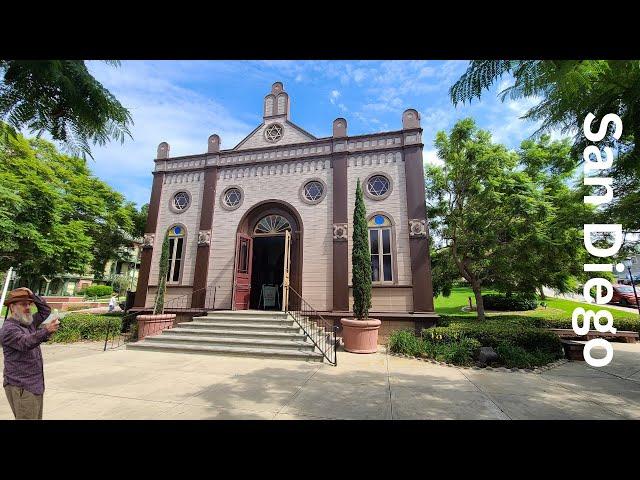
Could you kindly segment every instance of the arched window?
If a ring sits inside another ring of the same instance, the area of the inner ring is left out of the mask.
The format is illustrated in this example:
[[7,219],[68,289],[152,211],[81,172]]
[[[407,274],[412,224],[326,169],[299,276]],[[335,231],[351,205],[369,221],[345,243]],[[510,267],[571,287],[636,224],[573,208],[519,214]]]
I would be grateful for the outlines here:
[[184,260],[185,238],[185,228],[179,225],[175,225],[170,228],[169,233],[169,269],[167,273],[167,283],[177,283],[180,281]]
[[372,273],[372,282],[394,282],[393,270],[392,237],[392,223],[387,216],[380,214],[375,214],[370,218],[368,223],[369,231],[369,243]]
[[275,214],[271,215],[268,215],[262,218],[256,225],[254,229],[254,235],[276,235],[283,234],[287,230],[291,231],[291,226],[288,220],[280,215]]

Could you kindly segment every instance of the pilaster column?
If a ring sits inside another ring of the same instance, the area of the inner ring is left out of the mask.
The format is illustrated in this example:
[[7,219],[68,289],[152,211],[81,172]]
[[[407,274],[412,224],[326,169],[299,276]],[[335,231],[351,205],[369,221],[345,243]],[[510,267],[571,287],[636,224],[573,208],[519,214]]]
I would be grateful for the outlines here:
[[348,225],[348,209],[347,160],[347,123],[345,119],[339,118],[333,121],[333,135],[334,139],[332,159],[333,177],[333,299],[333,311],[349,312],[348,263],[348,237],[350,229]]
[[[146,301],[153,250],[156,243],[161,246],[163,239],[155,239],[156,233],[162,187],[164,180],[164,168],[153,172],[153,181],[143,244],[142,248],[140,268],[134,303],[134,307],[144,308]],[[169,155],[170,145],[163,141],[158,147],[157,156],[157,160],[166,160]]]
[[405,168],[406,190],[411,265],[413,292],[413,312],[434,312],[432,280],[430,265],[429,239],[426,212],[424,185],[424,170],[422,152],[420,117],[416,110],[410,109],[403,112],[403,153]]
[[[208,165],[205,170],[204,181],[198,238],[198,243],[193,284],[192,307],[197,308],[202,308],[205,306],[207,281],[210,251],[210,246],[212,235],[212,225],[216,191],[217,175],[217,166],[213,165]],[[219,151],[220,139],[218,135],[211,135],[209,139],[208,153],[217,155]]]

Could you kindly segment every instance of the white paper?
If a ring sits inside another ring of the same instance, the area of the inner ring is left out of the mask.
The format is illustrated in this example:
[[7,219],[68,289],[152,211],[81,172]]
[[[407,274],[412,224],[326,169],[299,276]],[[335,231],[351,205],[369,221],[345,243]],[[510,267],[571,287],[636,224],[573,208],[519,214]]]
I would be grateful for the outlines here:
[[68,313],[69,312],[60,312],[59,313],[57,309],[53,310],[50,314],[40,325],[41,326],[48,324],[52,322],[57,319],[61,319],[65,317]]

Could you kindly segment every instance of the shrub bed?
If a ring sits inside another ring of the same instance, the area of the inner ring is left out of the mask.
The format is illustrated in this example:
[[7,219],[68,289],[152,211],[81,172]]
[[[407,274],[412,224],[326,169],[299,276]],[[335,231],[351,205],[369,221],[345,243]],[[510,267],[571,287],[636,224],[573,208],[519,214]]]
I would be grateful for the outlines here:
[[389,340],[389,350],[394,353],[401,353],[412,356],[422,356],[459,365],[471,364],[480,346],[492,347],[500,357],[498,363],[509,368],[531,368],[548,364],[564,356],[560,339],[556,334],[540,327],[545,327],[545,319],[532,317],[502,316],[480,322],[474,318],[441,316],[436,327],[422,330],[422,338],[414,336],[410,331],[393,332]]
[[507,296],[499,294],[489,294],[487,295],[483,295],[483,301],[485,309],[500,311],[518,311],[535,310],[539,303],[534,299],[526,298],[519,296]]
[[95,297],[110,296],[113,292],[113,287],[106,285],[92,285],[81,291],[78,294],[90,297]]
[[421,338],[417,337],[410,331],[402,330],[404,331],[396,331],[391,334],[388,345],[391,352],[434,359],[439,361],[461,365],[471,365],[481,345],[478,341],[472,338],[461,338],[449,341],[437,341],[427,338]]
[[121,327],[121,314],[70,314],[61,320],[60,326],[57,332],[50,338],[49,342],[56,343],[66,343],[75,342],[83,340],[104,340],[108,329],[110,328],[110,333],[119,332]]
[[[550,328],[555,328],[572,329],[572,325],[571,318],[536,318],[543,327]],[[634,331],[640,334],[640,319],[624,318],[620,319],[614,319],[614,326],[617,330],[624,331]],[[594,307],[594,311],[598,309]]]

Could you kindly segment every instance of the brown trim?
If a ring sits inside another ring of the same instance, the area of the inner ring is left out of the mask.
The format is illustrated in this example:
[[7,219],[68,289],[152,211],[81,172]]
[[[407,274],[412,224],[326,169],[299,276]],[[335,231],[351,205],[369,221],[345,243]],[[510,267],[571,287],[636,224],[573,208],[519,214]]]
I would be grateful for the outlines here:
[[[167,284],[165,285],[167,289],[172,288],[193,288],[193,285],[187,285]],[[156,288],[158,287],[157,283],[156,285],[148,285],[149,288]]]
[[[430,263],[428,232],[427,227],[427,237],[409,237],[413,291],[413,304],[414,312],[434,312],[432,281]],[[413,148],[405,148],[404,155],[405,165],[406,195],[408,219],[426,219],[426,211],[424,185],[424,171],[422,155],[422,148],[414,145]]]
[[[348,269],[348,241],[334,239],[333,244],[333,275],[332,279],[333,287],[333,310],[344,311],[349,311],[349,293],[348,284],[349,280]],[[347,152],[334,155],[332,160],[333,172],[333,224],[348,224],[348,202],[347,167],[348,163],[347,156]],[[349,235],[352,229],[348,226],[347,231]]]
[[[155,234],[157,225],[162,187],[164,179],[164,172],[154,172],[151,194],[145,232]],[[138,283],[136,289],[136,294],[134,302],[134,306],[139,307],[144,307],[146,300],[153,249],[151,248],[142,249],[140,271],[138,277]],[[155,239],[154,244],[161,240]]]
[[[212,224],[215,202],[217,178],[217,167],[210,167],[205,170],[204,184],[202,198],[199,230],[204,231],[212,230]],[[206,288],[208,275],[210,250],[210,244],[204,244],[197,247],[196,259],[193,283],[193,289],[194,291]],[[204,307],[205,295],[196,295],[191,298],[193,302],[192,307]],[[213,238],[213,231],[209,238]]]
[[202,198],[200,222],[200,230],[209,230],[212,228],[212,224],[215,201],[217,178],[217,167],[208,167],[205,171],[204,185]]
[[[389,284],[381,284],[373,283],[372,281],[372,288],[399,288],[410,289],[414,287],[411,285],[398,285],[387,283]],[[353,284],[349,284],[348,286],[350,290],[351,289],[353,288]]]

